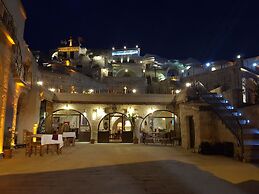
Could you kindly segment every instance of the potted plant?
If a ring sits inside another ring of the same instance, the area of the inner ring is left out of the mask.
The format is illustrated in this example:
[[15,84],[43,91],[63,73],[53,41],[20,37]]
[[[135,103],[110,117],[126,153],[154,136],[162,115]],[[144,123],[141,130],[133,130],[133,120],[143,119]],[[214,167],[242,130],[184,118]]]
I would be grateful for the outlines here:
[[131,121],[133,133],[133,142],[134,144],[138,144],[139,140],[137,135],[136,124],[136,120],[138,116],[136,115],[138,114],[132,113],[134,114],[129,114],[127,115],[130,121]]
[[91,139],[90,142],[92,144],[96,143],[95,142],[95,139]]
[[11,146],[12,140],[12,129],[10,128],[8,128],[8,132],[5,136],[4,140],[3,153],[4,158],[12,158],[13,153],[12,144]]
[[133,138],[133,143],[136,144],[138,144],[138,138],[136,137]]

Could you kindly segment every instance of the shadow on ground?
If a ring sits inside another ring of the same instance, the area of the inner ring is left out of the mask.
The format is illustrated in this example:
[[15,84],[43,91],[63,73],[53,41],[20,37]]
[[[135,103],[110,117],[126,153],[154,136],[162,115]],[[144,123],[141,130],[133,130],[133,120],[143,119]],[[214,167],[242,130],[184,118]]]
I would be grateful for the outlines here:
[[70,193],[109,194],[238,194],[245,193],[254,194],[251,190],[251,186],[258,191],[258,182],[247,182],[239,185],[235,185],[218,178],[207,172],[200,170],[196,166],[174,161],[158,161],[154,162],[150,162],[122,165],[118,165],[101,167],[80,169],[61,171],[48,172],[32,174],[24,174],[0,176],[0,194],[28,194],[32,193],[41,194],[63,194]]
[[238,187],[243,190],[250,194],[258,194],[259,192],[259,181],[249,180],[251,181],[248,181],[238,184]]

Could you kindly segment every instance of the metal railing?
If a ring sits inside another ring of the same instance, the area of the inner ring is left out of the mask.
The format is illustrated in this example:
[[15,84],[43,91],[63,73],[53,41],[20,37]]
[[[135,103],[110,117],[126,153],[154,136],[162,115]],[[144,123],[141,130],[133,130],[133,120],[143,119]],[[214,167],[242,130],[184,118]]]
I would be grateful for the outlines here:
[[16,30],[14,25],[14,21],[12,16],[6,7],[3,1],[1,0],[0,1],[0,19],[3,24],[9,33],[14,39],[16,35]]
[[[220,98],[216,96],[215,96],[206,89],[201,82],[198,81],[194,83],[194,89],[196,90],[196,94],[207,103],[210,104],[213,110],[224,123],[226,126],[236,138],[238,142],[238,146],[240,146],[241,150],[241,156],[240,154],[241,159],[243,159],[244,153],[244,147],[243,132],[243,128],[238,118],[233,113],[235,109],[231,104],[227,106],[227,103],[225,103],[221,102]],[[231,116],[231,119],[228,119],[222,115],[222,111],[224,111],[227,115]],[[234,108],[232,109],[228,109],[228,106],[232,106]],[[217,109],[221,107],[224,109]],[[219,105],[218,106],[217,108],[215,104]],[[222,97],[224,100],[223,96]]]
[[23,63],[22,62],[22,54],[20,45],[19,41],[17,37],[17,31],[16,29],[14,20],[12,15],[8,10],[3,0],[0,0],[0,21],[7,31],[9,35],[13,40],[15,43],[13,46],[13,58],[12,60],[13,66],[12,66],[16,76],[19,77],[20,80],[25,83],[28,84],[26,81],[26,71],[25,73],[26,68],[25,68]]

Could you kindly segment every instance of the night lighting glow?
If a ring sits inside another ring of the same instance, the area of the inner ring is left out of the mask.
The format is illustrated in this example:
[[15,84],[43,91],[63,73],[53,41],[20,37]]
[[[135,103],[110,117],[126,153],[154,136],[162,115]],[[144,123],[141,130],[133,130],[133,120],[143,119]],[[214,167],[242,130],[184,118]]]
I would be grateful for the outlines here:
[[124,51],[116,51],[112,52],[112,56],[116,56],[131,55],[139,55],[139,51],[137,50],[126,50]]

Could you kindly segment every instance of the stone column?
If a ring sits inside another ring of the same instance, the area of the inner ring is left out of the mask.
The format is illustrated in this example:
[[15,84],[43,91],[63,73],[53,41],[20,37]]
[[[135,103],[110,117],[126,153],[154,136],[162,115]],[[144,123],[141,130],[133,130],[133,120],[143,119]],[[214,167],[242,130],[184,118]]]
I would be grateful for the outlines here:
[[[2,41],[0,43],[0,155],[2,154],[3,150],[4,133],[5,123],[6,108],[8,92],[8,86],[10,74],[11,60],[11,45],[6,42]],[[0,28],[0,36],[1,40],[5,40],[4,36],[2,33]]]
[[32,131],[34,124],[38,124],[39,123],[40,109],[40,104],[41,102],[39,93],[39,89],[35,87],[31,87],[33,88],[28,92],[29,93],[22,96],[21,94],[19,101],[21,99],[19,117],[17,121],[17,126],[16,126],[18,133],[18,139],[17,143],[19,144],[23,144],[23,130],[28,130],[32,132]]

